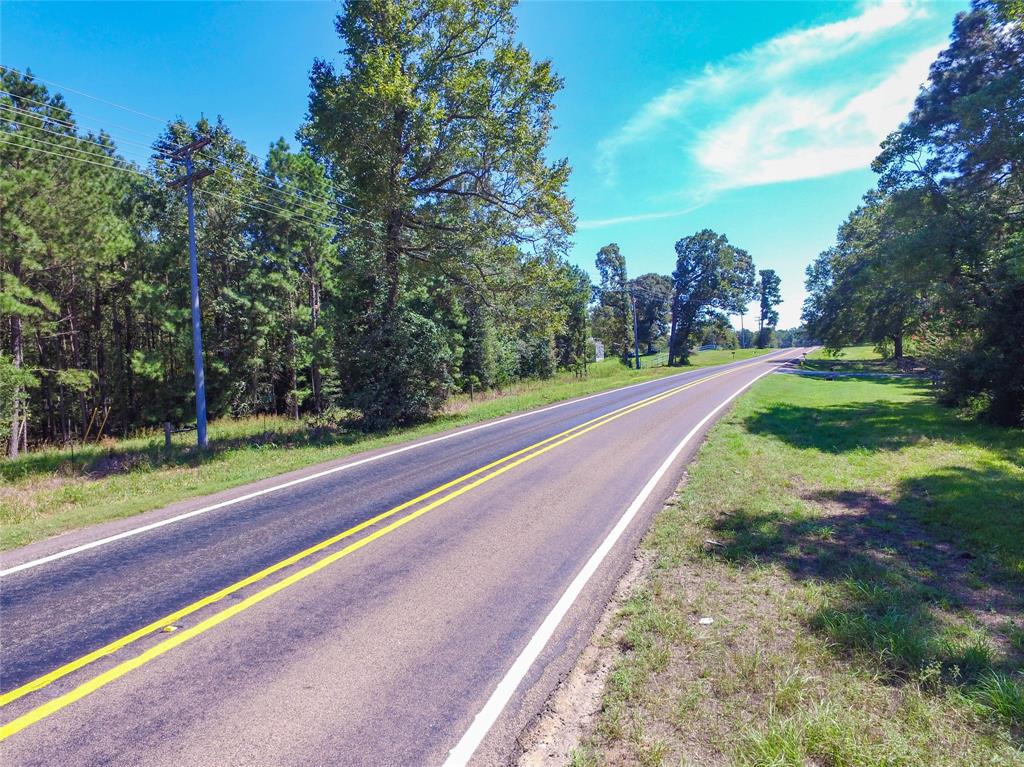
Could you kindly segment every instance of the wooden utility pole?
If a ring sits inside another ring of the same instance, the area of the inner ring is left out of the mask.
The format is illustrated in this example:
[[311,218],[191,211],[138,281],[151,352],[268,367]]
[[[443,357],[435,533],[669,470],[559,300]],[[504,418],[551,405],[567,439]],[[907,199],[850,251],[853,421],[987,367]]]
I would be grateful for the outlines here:
[[171,159],[180,162],[184,162],[186,174],[168,185],[173,188],[185,186],[188,216],[189,256],[191,295],[191,306],[197,429],[197,443],[202,450],[208,447],[206,406],[200,307],[198,272],[195,233],[193,190],[194,182],[213,173],[212,169],[194,170],[193,155],[213,140],[207,137],[195,141],[169,154]]

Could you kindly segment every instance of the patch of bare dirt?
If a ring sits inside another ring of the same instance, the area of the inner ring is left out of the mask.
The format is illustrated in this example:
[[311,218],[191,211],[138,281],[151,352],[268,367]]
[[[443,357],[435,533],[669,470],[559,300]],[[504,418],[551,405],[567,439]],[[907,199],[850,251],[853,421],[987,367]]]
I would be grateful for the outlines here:
[[635,592],[637,586],[647,578],[652,558],[651,553],[640,550],[636,554],[630,568],[617,585],[615,591],[595,629],[591,640],[569,674],[560,684],[550,698],[544,710],[520,736],[519,741],[522,750],[517,767],[563,767],[569,761],[572,750],[577,747],[601,710],[606,679],[621,654],[620,637],[622,630],[616,619],[623,605]]

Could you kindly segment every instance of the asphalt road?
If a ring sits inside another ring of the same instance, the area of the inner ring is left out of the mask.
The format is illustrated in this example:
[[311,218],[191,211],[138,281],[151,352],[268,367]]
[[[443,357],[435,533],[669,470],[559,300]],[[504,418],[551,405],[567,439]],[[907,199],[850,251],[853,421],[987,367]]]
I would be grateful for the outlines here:
[[[376,451],[4,553],[0,565],[0,764],[13,765],[440,765],[461,742],[450,763],[505,764],[515,757],[518,737],[580,652],[653,514],[675,487],[707,424],[704,419],[751,381],[801,353],[790,349],[770,357],[693,371],[413,443],[417,447]],[[114,540],[64,556],[60,553],[113,536]]]

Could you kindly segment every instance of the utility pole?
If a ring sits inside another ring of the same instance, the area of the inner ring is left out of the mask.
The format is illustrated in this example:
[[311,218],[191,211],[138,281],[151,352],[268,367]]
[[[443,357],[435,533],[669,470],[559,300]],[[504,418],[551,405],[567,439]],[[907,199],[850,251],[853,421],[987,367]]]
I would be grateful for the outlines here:
[[638,322],[636,309],[635,290],[631,285],[630,290],[630,295],[633,318],[634,340],[634,347],[635,369],[639,370],[641,368],[641,364],[638,343]]
[[212,139],[208,137],[194,141],[169,154],[170,158],[185,165],[185,175],[169,183],[170,188],[185,186],[188,216],[189,256],[191,295],[191,306],[197,427],[197,442],[200,449],[208,448],[206,403],[205,392],[205,377],[203,359],[197,255],[196,251],[193,190],[194,182],[214,172],[209,168],[195,171],[193,163],[193,155],[204,147],[211,143]]

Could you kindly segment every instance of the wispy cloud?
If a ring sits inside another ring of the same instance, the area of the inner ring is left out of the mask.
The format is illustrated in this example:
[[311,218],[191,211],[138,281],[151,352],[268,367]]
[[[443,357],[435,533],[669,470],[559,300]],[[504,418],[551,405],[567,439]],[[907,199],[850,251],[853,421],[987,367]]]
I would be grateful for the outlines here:
[[[614,180],[621,154],[633,145],[655,140],[675,127],[676,150],[682,118],[708,126],[698,132],[688,131],[684,151],[705,176],[701,189],[705,191],[827,175],[867,165],[877,149],[878,142],[905,117],[938,49],[932,44],[893,64],[890,57],[878,56],[872,47],[927,15],[925,8],[912,0],[868,3],[853,17],[783,34],[710,66],[647,102],[618,130],[599,144],[598,164],[607,182]],[[865,74],[865,62],[873,63]]]
[[929,67],[942,47],[929,46],[904,59],[878,83],[860,92],[849,95],[825,88],[798,92],[774,91],[702,132],[694,146],[694,160],[710,174],[706,186],[716,190],[827,176],[849,170],[866,168],[878,152],[879,142],[908,115],[920,86],[926,80]]
[[629,224],[661,219],[680,217],[703,207],[702,204],[688,207],[684,209],[646,213],[599,219],[586,220],[578,221],[576,226],[578,230],[598,229],[610,226]]

